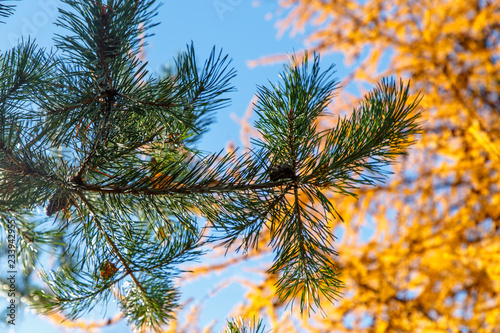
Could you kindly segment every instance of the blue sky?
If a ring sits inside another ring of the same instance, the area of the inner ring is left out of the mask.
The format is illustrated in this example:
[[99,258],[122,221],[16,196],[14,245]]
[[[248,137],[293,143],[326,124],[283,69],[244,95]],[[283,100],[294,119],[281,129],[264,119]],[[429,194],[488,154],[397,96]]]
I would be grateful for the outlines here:
[[[160,72],[162,66],[171,62],[176,53],[185,49],[187,44],[193,42],[200,62],[206,58],[214,45],[221,49],[233,59],[232,63],[238,74],[233,83],[237,91],[231,94],[232,105],[216,114],[216,121],[198,147],[211,152],[220,151],[230,139],[240,146],[240,127],[231,117],[231,112],[242,118],[256,90],[256,86],[266,84],[268,80],[276,81],[282,68],[282,64],[249,68],[247,62],[269,54],[290,53],[303,47],[302,35],[291,39],[288,35],[278,40],[275,27],[277,6],[275,1],[211,0],[193,0],[183,1],[165,0],[154,20],[162,23],[151,31],[156,34],[149,39],[149,46],[145,49],[150,72]],[[53,44],[52,39],[54,33],[65,33],[52,25],[57,17],[58,0],[21,0],[18,4],[15,14],[5,20],[6,24],[0,25],[0,50],[4,51],[14,46],[19,37],[36,38],[39,45],[50,48]],[[217,319],[223,325],[228,310],[232,307],[231,302],[240,298],[244,291],[235,287],[231,287],[222,293],[221,303],[207,304],[208,312],[204,314],[204,320]],[[13,332],[52,332],[55,330],[48,321],[29,314],[25,314],[26,321],[16,328]],[[194,296],[222,278],[219,276],[212,276],[207,280],[186,290],[186,294]],[[333,62],[337,63],[337,75],[341,80],[346,74],[342,59],[337,56],[330,55],[322,57],[326,67]],[[112,327],[104,332],[123,332],[125,327],[121,324]]]

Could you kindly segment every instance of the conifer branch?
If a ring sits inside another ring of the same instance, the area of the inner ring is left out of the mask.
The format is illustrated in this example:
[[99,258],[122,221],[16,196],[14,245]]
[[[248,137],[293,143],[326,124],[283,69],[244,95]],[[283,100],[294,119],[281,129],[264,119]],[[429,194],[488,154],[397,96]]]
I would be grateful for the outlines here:
[[[0,16],[4,17],[8,17],[14,13],[15,9],[15,5],[12,5],[0,4]],[[12,1],[20,1],[18,0],[9,0]],[[0,23],[4,23],[6,22],[0,21]],[[2,0],[5,1],[7,0]]]
[[158,195],[181,194],[217,194],[227,192],[231,192],[268,189],[287,184],[286,181],[276,181],[272,182],[267,182],[252,184],[219,185],[208,185],[204,182],[202,185],[184,186],[181,184],[173,183],[172,185],[159,188],[144,188],[124,187],[104,186],[84,183],[80,184],[83,189],[92,192],[96,192],[104,194],[122,194],[145,195]]
[[[108,234],[104,229],[98,219],[94,219],[94,223],[101,233],[105,238],[107,242],[111,247],[114,253],[117,257],[123,266],[126,272],[124,276],[129,275],[132,279],[139,290],[145,295],[148,295],[134,274],[133,270],[129,267],[128,263],[121,253],[114,241]],[[97,215],[95,210],[92,205],[88,202],[84,196],[80,195],[80,198],[94,215]]]

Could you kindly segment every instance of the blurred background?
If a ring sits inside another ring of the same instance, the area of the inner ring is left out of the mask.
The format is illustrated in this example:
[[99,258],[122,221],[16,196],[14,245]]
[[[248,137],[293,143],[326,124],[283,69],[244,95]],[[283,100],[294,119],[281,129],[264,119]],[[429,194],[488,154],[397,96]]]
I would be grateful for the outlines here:
[[[294,1],[193,0],[189,1],[165,1],[155,20],[163,23],[155,28],[143,55],[151,72],[160,75],[176,53],[192,40],[201,63],[215,44],[229,54],[239,75],[233,82],[238,91],[232,94],[232,106],[217,115],[217,121],[198,147],[207,151],[248,147],[249,137],[256,135],[252,128],[252,103],[257,86],[276,81],[289,54],[310,50],[321,53],[324,67],[336,62],[337,75],[343,86],[330,108],[333,114],[348,115],[362,94],[373,87],[385,75],[411,80],[412,94],[421,93],[423,134],[414,137],[415,146],[391,168],[393,173],[384,184],[358,189],[359,199],[326,193],[346,222],[334,221],[331,227],[337,237],[338,263],[343,268],[344,296],[333,304],[324,303],[323,312],[301,317],[296,308],[286,308],[274,296],[275,277],[264,274],[273,259],[264,233],[258,250],[244,255],[224,254],[224,249],[213,249],[201,262],[188,265],[191,272],[181,280],[183,309],[165,332],[217,332],[224,328],[226,317],[235,316],[250,320],[255,316],[265,318],[266,328],[278,332],[500,332],[500,0],[470,0],[420,1],[412,0],[302,0]],[[57,17],[57,0],[19,1],[16,11],[1,27],[0,48],[3,52],[16,44],[19,37],[31,35],[43,46],[50,47],[56,28],[52,23]],[[61,322],[62,316],[41,317],[26,311],[13,332],[130,332],[111,304],[106,315],[98,310],[79,320]]]

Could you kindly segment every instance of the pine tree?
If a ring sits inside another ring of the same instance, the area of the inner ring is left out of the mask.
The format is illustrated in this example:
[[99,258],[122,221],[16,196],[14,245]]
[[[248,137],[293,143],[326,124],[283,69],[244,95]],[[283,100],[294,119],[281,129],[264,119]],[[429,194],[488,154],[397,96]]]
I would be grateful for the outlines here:
[[[270,230],[270,243],[276,257],[268,273],[277,276],[277,294],[281,301],[299,301],[301,312],[320,307],[320,296],[332,301],[341,296],[340,268],[335,263],[334,236],[329,227],[329,220],[340,217],[324,193],[325,188],[354,197],[357,186],[375,184],[383,179],[388,165],[412,143],[412,135],[419,131],[417,106],[419,99],[409,98],[409,85],[386,78],[362,101],[349,118],[340,116],[333,128],[319,132],[317,123],[328,116],[327,108],[339,86],[332,66],[321,72],[318,56],[293,59],[284,69],[278,82],[258,87],[256,108],[259,117],[255,124],[261,136],[253,139],[253,148],[245,152],[207,154],[195,148],[195,144],[207,130],[215,111],[229,105],[227,94],[233,90],[230,81],[235,75],[228,56],[214,48],[203,65],[199,65],[193,45],[176,58],[175,71],[164,77],[152,77],[138,56],[142,41],[139,36],[156,25],[152,20],[158,9],[154,0],[143,1],[129,0],[87,1],[62,0],[71,10],[61,9],[57,24],[69,34],[55,36],[56,54],[37,47],[33,41],[21,41],[18,46],[1,55],[0,126],[0,221],[4,230],[13,220],[17,234],[18,255],[26,270],[31,270],[40,259],[38,249],[50,250],[60,258],[60,269],[39,271],[47,287],[29,295],[30,302],[44,312],[62,311],[70,319],[83,315],[98,305],[116,299],[131,325],[139,329],[158,329],[174,315],[180,297],[173,281],[182,274],[179,264],[199,259],[210,246],[222,245],[240,252],[256,248],[262,229]],[[43,206],[45,217],[36,214]]]

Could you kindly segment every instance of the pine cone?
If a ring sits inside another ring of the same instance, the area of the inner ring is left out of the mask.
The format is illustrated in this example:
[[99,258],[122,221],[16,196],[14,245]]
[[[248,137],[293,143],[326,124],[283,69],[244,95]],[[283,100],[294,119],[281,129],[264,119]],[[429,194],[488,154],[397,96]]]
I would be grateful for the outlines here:
[[55,213],[66,209],[70,207],[72,201],[68,193],[64,192],[55,192],[49,200],[49,203],[46,209],[46,215],[50,217],[51,216]]
[[282,179],[290,178],[291,179],[295,179],[296,177],[292,169],[289,165],[285,164],[279,164],[275,166],[270,167],[269,176],[270,181],[278,181]]

